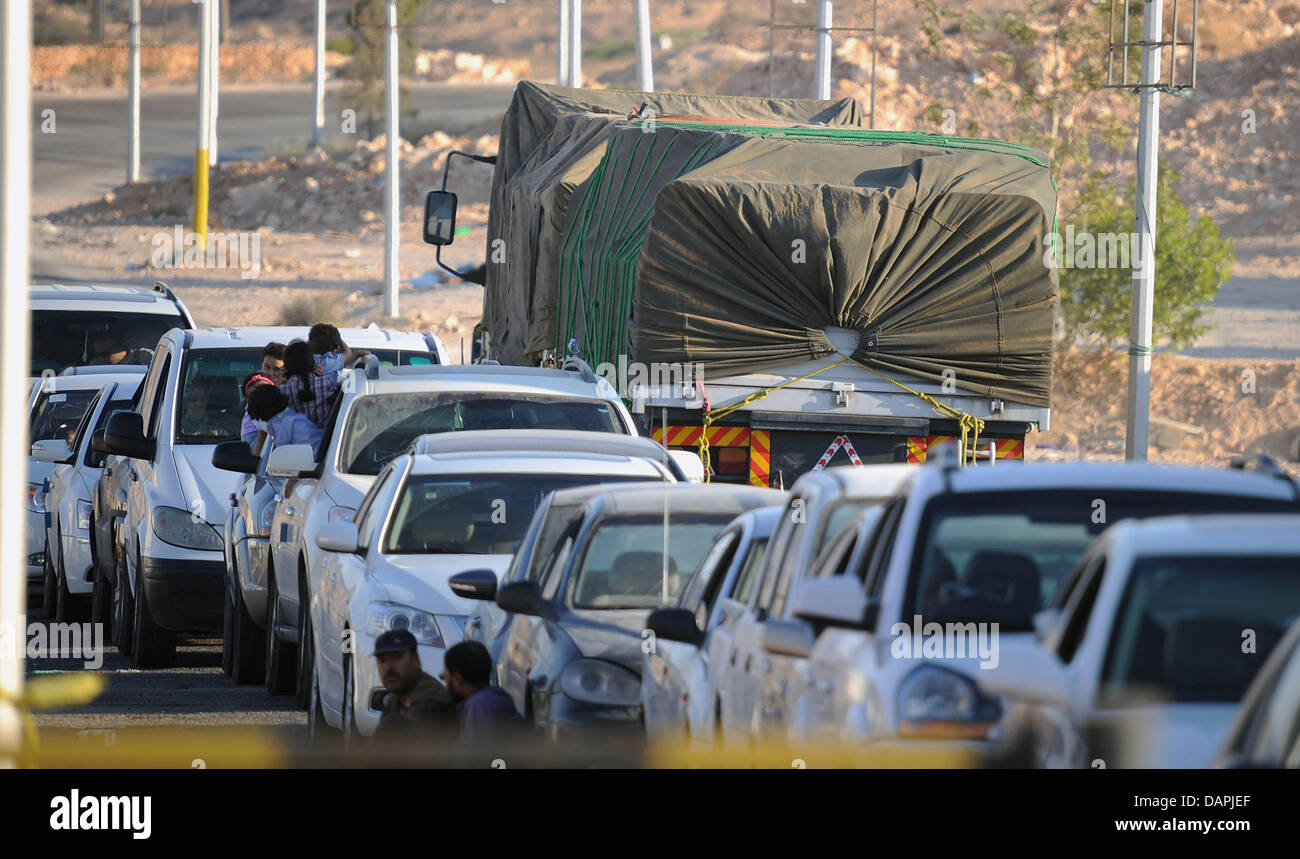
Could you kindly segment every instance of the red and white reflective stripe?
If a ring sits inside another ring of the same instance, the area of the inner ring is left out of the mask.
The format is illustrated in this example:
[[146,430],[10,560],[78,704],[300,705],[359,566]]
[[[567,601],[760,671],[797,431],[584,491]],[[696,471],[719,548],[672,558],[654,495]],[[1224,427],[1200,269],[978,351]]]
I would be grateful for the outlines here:
[[811,471],[819,471],[826,467],[837,451],[844,448],[854,466],[864,465],[847,435],[841,435],[836,437],[824,453],[819,459],[817,464]]

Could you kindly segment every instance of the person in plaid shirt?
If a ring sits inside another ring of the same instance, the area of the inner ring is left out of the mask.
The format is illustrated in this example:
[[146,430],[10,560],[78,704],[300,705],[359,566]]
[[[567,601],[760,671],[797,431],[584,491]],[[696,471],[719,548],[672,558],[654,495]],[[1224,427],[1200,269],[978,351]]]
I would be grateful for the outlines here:
[[284,357],[285,371],[288,377],[280,389],[288,399],[290,407],[307,417],[318,426],[324,428],[337,390],[336,377],[322,373],[314,358],[311,347],[306,341],[295,340],[286,347]]

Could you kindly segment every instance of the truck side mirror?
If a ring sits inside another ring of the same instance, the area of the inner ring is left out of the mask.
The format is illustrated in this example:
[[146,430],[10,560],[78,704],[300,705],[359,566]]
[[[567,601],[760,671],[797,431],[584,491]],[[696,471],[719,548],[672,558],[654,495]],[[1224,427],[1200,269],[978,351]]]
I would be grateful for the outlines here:
[[423,232],[423,238],[426,243],[441,247],[452,244],[454,240],[457,195],[451,192],[439,190],[428,191],[426,199]]

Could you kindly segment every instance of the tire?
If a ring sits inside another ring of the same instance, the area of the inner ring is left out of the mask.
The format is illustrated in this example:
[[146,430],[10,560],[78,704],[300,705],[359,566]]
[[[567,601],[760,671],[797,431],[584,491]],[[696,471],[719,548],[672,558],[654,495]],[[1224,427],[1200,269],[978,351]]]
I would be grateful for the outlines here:
[[57,579],[51,561],[50,548],[47,541],[44,547],[43,584],[43,608],[46,619],[51,621],[55,620],[57,609]]
[[96,565],[92,574],[94,578],[91,599],[91,623],[96,624],[103,624],[105,629],[105,638],[111,641],[113,608],[113,597],[112,590],[105,578],[102,571]]
[[309,601],[303,598],[306,593],[305,576],[299,576],[299,598],[298,618],[299,640],[297,651],[297,704],[300,709],[308,710],[310,706],[311,692],[310,687],[315,657],[314,627],[311,621]]
[[332,747],[337,741],[339,732],[329,726],[325,718],[319,692],[319,679],[314,670],[314,666],[309,680],[308,711],[308,737],[311,744],[318,748]]
[[129,579],[124,564],[116,564],[115,583],[113,590],[113,609],[112,642],[123,656],[130,657],[132,653],[132,640],[134,624],[134,599],[129,587]]
[[132,652],[133,664],[138,668],[159,668],[170,667],[175,664],[176,648],[176,636],[174,632],[158,626],[152,616],[148,603],[146,589],[141,585],[136,601],[132,641]]
[[268,605],[265,644],[266,655],[264,681],[267,691],[274,695],[292,694],[295,690],[296,670],[296,649],[293,645],[283,641],[276,635],[276,627],[280,621],[278,593],[274,576],[274,569],[268,564]]
[[57,621],[61,623],[83,623],[90,620],[90,602],[85,595],[71,593],[68,587],[66,569],[62,569],[62,563],[56,572],[57,588],[56,617]]
[[233,654],[234,641],[233,636],[233,609],[230,585],[227,582],[223,588],[223,617],[222,640],[222,669],[224,674],[229,677],[232,675]]
[[354,713],[355,683],[353,660],[353,654],[344,654],[343,663],[343,693],[341,719],[341,745],[343,753],[347,754],[360,746],[360,738],[356,726]]
[[230,638],[223,645],[223,653],[229,649],[231,656],[231,677],[238,684],[262,683],[264,679],[265,657],[260,631],[254,623],[249,613],[237,583],[228,589],[227,598],[231,606],[231,621]]

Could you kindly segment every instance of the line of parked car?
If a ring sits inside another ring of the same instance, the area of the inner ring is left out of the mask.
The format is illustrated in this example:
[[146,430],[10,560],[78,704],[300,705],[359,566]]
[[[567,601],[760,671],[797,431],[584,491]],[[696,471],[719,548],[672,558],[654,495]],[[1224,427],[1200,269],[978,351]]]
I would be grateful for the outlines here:
[[28,510],[43,520],[27,569],[43,583],[47,610],[61,620],[91,618],[111,624],[112,642],[140,668],[172,663],[178,634],[222,632],[223,667],[233,680],[296,696],[314,735],[339,731],[346,744],[375,732],[384,690],[369,656],[375,636],[400,627],[415,634],[424,670],[437,677],[446,648],[463,639],[482,641],[493,659],[493,678],[547,742],[678,744],[735,749],[898,743],[999,755],[1014,746],[1043,766],[1300,765],[1300,486],[1277,467],[1215,469],[1103,463],[1023,464],[965,468],[939,450],[924,464],[830,468],[805,474],[787,490],[705,483],[699,457],[646,439],[611,385],[575,358],[558,367],[451,366],[436,337],[370,328],[342,331],[345,341],[372,354],[343,372],[318,458],[309,445],[267,445],[256,454],[239,437],[242,379],[258,367],[263,344],[305,336],[305,328],[177,329],[163,333],[145,366],[79,367],[33,383]]

